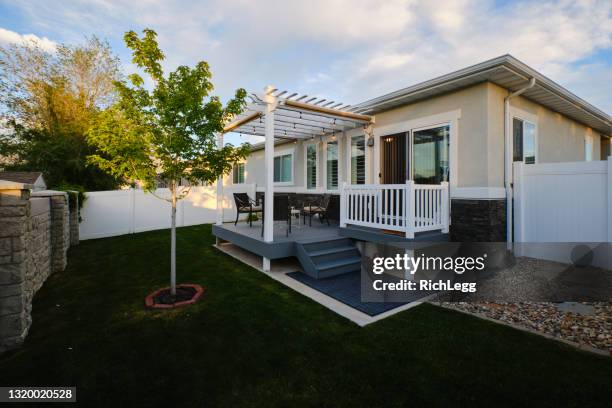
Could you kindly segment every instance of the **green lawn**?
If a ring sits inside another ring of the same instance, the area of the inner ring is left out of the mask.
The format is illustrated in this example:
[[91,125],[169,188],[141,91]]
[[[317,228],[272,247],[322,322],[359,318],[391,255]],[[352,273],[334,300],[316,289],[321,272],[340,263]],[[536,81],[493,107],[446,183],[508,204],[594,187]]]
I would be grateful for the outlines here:
[[612,359],[577,351],[562,344],[430,305],[423,305],[362,328],[214,249],[209,225],[178,229],[178,281],[200,283],[206,290],[200,303],[180,310],[156,312],[144,310],[143,299],[152,290],[167,285],[169,264],[169,231],[160,231],[84,242],[70,250],[68,269],[51,277],[35,298],[31,332],[22,348],[0,356],[0,385],[76,385],[81,407],[222,406],[243,405],[264,407],[298,405],[334,406],[431,405],[472,405],[603,406],[612,399]]

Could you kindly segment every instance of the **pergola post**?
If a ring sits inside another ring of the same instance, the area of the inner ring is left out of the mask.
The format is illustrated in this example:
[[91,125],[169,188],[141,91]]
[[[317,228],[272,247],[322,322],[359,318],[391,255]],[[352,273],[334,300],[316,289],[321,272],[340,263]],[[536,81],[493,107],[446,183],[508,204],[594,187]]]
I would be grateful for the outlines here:
[[[217,180],[216,187],[216,225],[221,225],[223,222],[223,176],[219,176]],[[217,133],[217,147],[219,150],[223,148],[223,133]]]
[[[219,176],[217,180],[216,187],[216,225],[222,225],[223,221],[223,176]],[[223,144],[223,133],[217,133],[217,148],[222,150]],[[216,244],[218,245],[220,244],[220,240],[217,236],[216,240]]]
[[[267,86],[264,90],[264,96],[266,105],[265,116],[265,145],[264,152],[265,174],[265,200],[264,205],[265,209],[264,216],[264,242],[273,242],[273,220],[274,180],[274,137],[275,133],[274,124],[274,113],[276,98],[271,93],[275,88],[271,86]],[[263,257],[263,267],[264,271],[270,271],[270,258]]]

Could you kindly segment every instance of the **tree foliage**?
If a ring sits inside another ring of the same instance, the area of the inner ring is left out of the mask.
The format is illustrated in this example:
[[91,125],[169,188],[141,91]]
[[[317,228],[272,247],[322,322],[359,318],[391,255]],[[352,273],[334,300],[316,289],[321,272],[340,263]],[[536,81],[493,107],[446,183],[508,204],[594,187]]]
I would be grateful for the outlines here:
[[97,169],[87,166],[87,156],[97,152],[86,143],[85,134],[94,115],[112,104],[116,97],[114,82],[121,79],[118,59],[112,53],[108,44],[93,36],[83,44],[74,46],[58,45],[55,51],[51,52],[40,47],[38,43],[32,41],[0,49],[0,115],[4,130],[0,132],[0,155],[3,159],[3,168],[12,169],[44,171],[46,182],[53,188],[63,183],[79,185],[91,190],[115,188],[122,181]]
[[[220,176],[230,171],[233,163],[248,155],[249,145],[244,145],[238,148],[228,145],[218,148],[215,135],[223,130],[225,123],[244,109],[246,93],[245,89],[237,89],[234,97],[224,107],[219,97],[210,95],[213,90],[209,65],[201,60],[192,68],[182,65],[165,77],[162,66],[164,55],[158,45],[155,31],[146,29],[142,38],[132,31],[126,33],[124,39],[133,56],[132,62],[150,76],[153,86],[151,90],[146,88],[144,79],[138,74],[129,75],[128,81],[115,81],[118,98],[113,106],[97,115],[88,133],[88,141],[102,153],[88,156],[90,163],[116,177],[140,182],[144,189],[151,192],[155,190],[157,177],[167,182],[171,197],[162,197],[171,203],[171,295],[176,295],[176,203],[189,193],[191,186],[203,182],[212,183]],[[187,186],[182,184],[181,180],[187,180]]]
[[133,56],[132,62],[147,73],[154,84],[152,90],[147,89],[143,78],[137,74],[130,75],[127,80],[114,83],[119,97],[113,106],[97,115],[88,134],[88,139],[102,154],[91,155],[89,159],[91,163],[117,177],[140,182],[148,192],[154,190],[157,177],[166,181],[172,192],[177,192],[179,200],[186,191],[178,191],[179,180],[188,180],[190,184],[213,183],[220,176],[230,171],[233,163],[248,155],[249,145],[244,145],[238,148],[228,145],[218,150],[215,133],[222,132],[225,123],[232,117],[242,112],[245,102],[246,92],[243,88],[237,90],[234,97],[224,106],[219,97],[210,95],[213,90],[209,65],[201,60],[192,68],[182,65],[165,77],[161,65],[164,55],[157,44],[156,33],[152,30],[146,29],[142,38],[132,31],[125,34],[125,43],[132,50]]

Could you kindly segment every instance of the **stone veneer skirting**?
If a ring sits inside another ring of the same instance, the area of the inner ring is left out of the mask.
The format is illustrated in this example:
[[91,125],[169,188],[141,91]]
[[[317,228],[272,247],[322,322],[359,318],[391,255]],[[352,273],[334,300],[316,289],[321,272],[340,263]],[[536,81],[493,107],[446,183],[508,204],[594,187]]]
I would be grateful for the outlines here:
[[1,190],[0,195],[0,352],[16,347],[24,341],[31,324],[32,299],[50,274],[64,270],[67,263],[67,251],[70,245],[70,214],[66,193],[47,191],[30,195],[30,190]]
[[451,241],[458,242],[502,242],[506,241],[506,199],[451,199],[451,220],[450,231]]

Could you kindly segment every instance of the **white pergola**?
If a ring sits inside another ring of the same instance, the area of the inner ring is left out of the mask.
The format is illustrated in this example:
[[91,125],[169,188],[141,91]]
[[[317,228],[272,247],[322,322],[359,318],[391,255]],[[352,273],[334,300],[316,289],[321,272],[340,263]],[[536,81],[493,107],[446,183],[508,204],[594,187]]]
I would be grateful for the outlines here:
[[[275,140],[282,139],[312,139],[342,132],[359,127],[366,127],[373,122],[373,118],[367,115],[359,114],[352,111],[353,107],[337,102],[315,97],[279,90],[272,86],[267,86],[261,94],[253,93],[249,95],[251,102],[247,106],[243,114],[235,118],[224,129],[224,133],[232,132],[265,137],[264,153],[265,161],[264,238],[265,242],[273,242],[273,205],[274,183],[273,179],[274,151]],[[223,194],[223,179],[219,178],[217,184],[217,225],[222,224],[223,218],[222,198]],[[270,262],[269,258],[264,258],[263,263],[264,270],[270,270]],[[223,134],[218,134],[218,147],[223,147]]]

